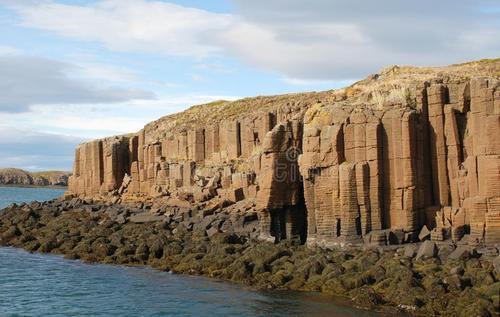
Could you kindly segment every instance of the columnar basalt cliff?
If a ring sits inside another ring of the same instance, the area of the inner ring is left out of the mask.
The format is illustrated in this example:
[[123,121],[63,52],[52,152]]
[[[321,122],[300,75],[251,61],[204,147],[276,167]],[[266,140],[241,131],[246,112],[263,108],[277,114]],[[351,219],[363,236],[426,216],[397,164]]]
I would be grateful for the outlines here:
[[500,59],[435,68],[392,67],[342,90],[245,99],[233,102],[222,101],[194,107],[182,113],[165,117],[149,124],[137,133],[98,140],[80,145],[76,151],[73,175],[70,179],[68,195],[121,202],[132,201],[153,201],[158,204],[179,205],[189,204],[207,206],[244,200],[253,203],[252,211],[258,211],[261,239],[281,240],[297,236],[309,244],[325,245],[362,242],[379,245],[416,241],[422,229],[430,228],[432,240],[452,239],[457,241],[465,237],[469,243],[500,244]]

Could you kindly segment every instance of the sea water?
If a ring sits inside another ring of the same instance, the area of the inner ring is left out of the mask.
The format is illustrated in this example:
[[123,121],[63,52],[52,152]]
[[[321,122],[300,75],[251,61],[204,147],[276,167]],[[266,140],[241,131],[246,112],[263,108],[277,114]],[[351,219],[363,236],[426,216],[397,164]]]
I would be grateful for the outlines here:
[[[19,249],[0,247],[0,316],[172,316],[331,316],[336,317],[361,316],[379,316],[378,314],[349,307],[346,302],[316,293],[280,292],[275,291],[263,292],[252,290],[242,286],[206,278],[172,274],[145,267],[131,267],[111,265],[87,264],[80,261],[66,260],[60,256],[41,254],[32,254]],[[0,206],[4,207],[13,202],[51,199],[63,194],[62,190],[39,188],[26,188],[0,187]]]
[[7,207],[9,204],[14,203],[29,202],[34,200],[41,201],[50,200],[60,196],[64,193],[64,189],[45,188],[27,187],[0,187],[0,209]]

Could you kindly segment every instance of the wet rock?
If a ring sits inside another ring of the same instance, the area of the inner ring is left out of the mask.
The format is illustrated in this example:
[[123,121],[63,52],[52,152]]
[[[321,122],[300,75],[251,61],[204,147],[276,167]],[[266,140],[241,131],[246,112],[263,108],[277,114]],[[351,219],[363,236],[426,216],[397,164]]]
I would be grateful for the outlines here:
[[163,255],[163,253],[165,242],[164,242],[160,239],[155,239],[155,241],[154,241],[149,249],[151,256],[157,259],[160,259]]
[[363,286],[354,290],[349,293],[349,295],[356,304],[362,307],[366,308],[370,308],[372,309],[381,305],[385,303],[383,299],[372,287],[367,286]]
[[21,233],[18,227],[16,226],[10,226],[6,231],[2,233],[1,238],[2,240],[7,242],[16,237],[20,235]]
[[99,259],[103,259],[110,255],[111,255],[115,252],[116,248],[107,242],[104,238],[100,238],[100,239],[95,240],[90,247],[92,253]]
[[48,240],[41,241],[39,247],[37,251],[40,252],[45,253],[49,253],[58,246],[56,241],[51,239],[46,239]]
[[140,243],[135,251],[135,254],[138,259],[143,260],[147,260],[149,257],[149,249],[146,243]]

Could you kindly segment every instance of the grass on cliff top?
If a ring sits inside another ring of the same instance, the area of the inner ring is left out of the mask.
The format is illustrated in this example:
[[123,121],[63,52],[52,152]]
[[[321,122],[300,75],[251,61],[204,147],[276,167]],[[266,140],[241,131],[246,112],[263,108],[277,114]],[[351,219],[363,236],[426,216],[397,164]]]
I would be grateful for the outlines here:
[[476,61],[472,61],[461,63],[450,65],[453,66],[457,66],[474,65],[478,65],[493,64],[498,63],[500,62],[500,58],[484,58],[486,59],[481,59]]
[[48,170],[50,171],[31,172],[31,175],[36,176],[45,177],[49,177],[58,176],[67,175],[71,174],[71,172],[65,171],[53,170]]
[[25,175],[30,173],[28,172],[18,168],[0,168],[0,174],[20,175]]
[[47,171],[33,172],[26,171],[22,169],[16,168],[0,168],[0,174],[19,175],[29,175],[41,177],[51,177],[63,175],[69,175],[70,173],[71,172],[63,171],[51,170]]
[[182,112],[165,116],[149,124],[145,127],[151,129],[156,129],[160,128],[166,130],[182,129],[183,127],[202,126],[208,123],[214,124],[224,120],[228,120],[241,119],[255,113],[262,111],[269,111],[281,105],[285,105],[297,102],[308,102],[317,98],[318,94],[328,94],[330,91],[319,93],[315,92],[297,93],[280,95],[251,97],[233,101],[220,100],[205,104],[197,105],[193,106]]
[[269,96],[261,96],[231,101],[221,100],[193,106],[182,112],[163,117],[146,125],[146,131],[155,131],[154,135],[187,129],[198,126],[209,126],[224,120],[230,120],[246,118],[251,118],[252,114],[264,111],[275,111],[281,107],[287,107],[292,104],[306,104],[312,107],[318,103],[326,104],[336,103],[347,104],[354,107],[361,106],[371,107],[378,110],[382,109],[384,104],[390,102],[395,103],[399,102],[404,103],[408,101],[408,89],[417,83],[430,80],[438,77],[452,79],[467,79],[473,77],[487,76],[500,78],[500,58],[485,59],[447,66],[430,67],[396,66],[385,67],[379,74],[371,75],[345,88],[320,92],[308,92]]

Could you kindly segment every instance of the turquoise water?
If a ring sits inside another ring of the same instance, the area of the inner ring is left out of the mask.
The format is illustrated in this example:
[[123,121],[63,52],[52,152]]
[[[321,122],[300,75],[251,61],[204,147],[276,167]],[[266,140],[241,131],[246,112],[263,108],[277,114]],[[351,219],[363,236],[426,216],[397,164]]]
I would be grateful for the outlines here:
[[35,200],[41,201],[50,200],[60,196],[64,193],[64,189],[41,188],[19,187],[0,187],[0,209],[8,206],[9,204],[14,203],[27,202]]
[[[343,302],[318,294],[291,292],[259,292],[250,290],[241,286],[200,277],[175,275],[147,268],[128,267],[108,265],[86,264],[79,261],[66,260],[59,256],[38,254],[31,254],[20,249],[0,248],[0,316],[171,316],[320,316],[349,317],[380,316],[377,314],[348,307]],[[62,191],[30,188],[19,189],[0,187],[1,204],[8,204],[14,201],[57,197]]]

